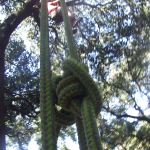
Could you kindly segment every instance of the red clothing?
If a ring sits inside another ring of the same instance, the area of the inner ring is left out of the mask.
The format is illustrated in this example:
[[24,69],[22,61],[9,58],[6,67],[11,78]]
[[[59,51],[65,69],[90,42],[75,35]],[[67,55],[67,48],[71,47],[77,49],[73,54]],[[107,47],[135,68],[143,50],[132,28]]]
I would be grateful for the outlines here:
[[51,16],[52,18],[52,12],[57,10],[60,6],[59,6],[57,2],[57,4],[53,4],[53,2],[48,2],[47,7],[48,5],[48,12]]
[[[59,1],[55,2],[57,1],[54,2],[56,3],[50,2],[47,3],[48,12],[50,15],[52,19],[53,20],[54,20],[56,24],[62,22],[63,20],[63,18],[61,8],[59,4]],[[83,20],[82,18],[76,19],[75,20],[75,16],[71,14],[71,13],[68,9],[69,20],[70,18],[71,25],[73,28],[77,26],[79,22]]]

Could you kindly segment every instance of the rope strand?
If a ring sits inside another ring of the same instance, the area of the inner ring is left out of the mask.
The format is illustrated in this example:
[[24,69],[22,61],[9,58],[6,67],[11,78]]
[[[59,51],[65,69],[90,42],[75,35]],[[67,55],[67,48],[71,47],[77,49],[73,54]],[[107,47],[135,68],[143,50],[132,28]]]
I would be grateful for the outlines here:
[[73,36],[71,24],[68,16],[67,8],[66,4],[64,0],[60,0],[60,4],[62,8],[62,13],[65,26],[65,31],[67,39],[67,41],[69,49],[70,57],[75,59],[78,60],[77,56],[77,52],[74,39]]
[[51,78],[51,74],[50,67],[51,69],[50,58],[49,43],[48,20],[47,1],[48,0],[42,0],[41,3],[41,22],[40,27],[41,25],[40,32],[40,99],[41,117],[41,122],[42,140],[42,146],[43,150],[56,150],[56,138],[55,131],[54,112],[54,107],[52,99]]

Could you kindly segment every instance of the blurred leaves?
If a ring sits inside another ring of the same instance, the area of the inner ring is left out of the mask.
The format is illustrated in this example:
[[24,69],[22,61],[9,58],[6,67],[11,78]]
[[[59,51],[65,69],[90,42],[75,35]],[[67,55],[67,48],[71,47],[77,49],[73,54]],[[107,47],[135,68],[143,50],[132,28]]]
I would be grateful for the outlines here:
[[[104,102],[104,106],[100,116],[97,121],[104,149],[149,149],[150,145],[149,139],[150,135],[149,131],[150,117],[150,51],[150,2],[147,0],[133,0],[101,1],[84,0],[84,1],[75,2],[73,6],[69,7],[70,11],[74,13],[76,18],[83,17],[83,20],[78,27],[78,32],[74,36],[76,43],[77,51],[80,61],[88,65],[90,73],[100,88]],[[20,34],[14,34],[11,38],[6,50],[5,61],[5,97],[7,134],[14,144],[22,141],[22,146],[26,146],[33,133],[37,132],[39,134],[39,94],[39,56],[36,49],[39,49],[39,34],[37,24],[33,18],[33,16],[28,18],[16,29]],[[58,32],[53,32],[50,27],[50,34],[49,39],[50,43],[49,48],[50,48],[53,76],[62,74],[61,66],[64,59],[69,56],[63,23],[57,24],[49,18],[49,26],[51,26]],[[2,0],[0,4],[2,8],[1,12],[9,16],[14,12],[23,9],[26,1],[17,0],[13,1],[6,0]],[[69,135],[75,142],[75,131],[74,127],[61,128],[60,136],[63,140]],[[31,44],[32,50],[27,50],[27,43],[25,46],[21,33],[19,29],[24,29]],[[40,136],[37,136],[38,145],[40,145]],[[63,149],[67,149],[65,145]]]

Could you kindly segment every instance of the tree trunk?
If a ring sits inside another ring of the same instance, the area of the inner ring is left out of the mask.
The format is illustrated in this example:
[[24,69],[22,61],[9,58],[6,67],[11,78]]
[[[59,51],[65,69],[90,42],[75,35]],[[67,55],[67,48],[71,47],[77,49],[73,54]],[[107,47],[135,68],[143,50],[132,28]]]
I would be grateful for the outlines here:
[[6,150],[5,137],[5,124],[4,115],[5,117],[4,108],[4,52],[5,51],[1,50],[3,48],[0,43],[0,149],[2,150]]

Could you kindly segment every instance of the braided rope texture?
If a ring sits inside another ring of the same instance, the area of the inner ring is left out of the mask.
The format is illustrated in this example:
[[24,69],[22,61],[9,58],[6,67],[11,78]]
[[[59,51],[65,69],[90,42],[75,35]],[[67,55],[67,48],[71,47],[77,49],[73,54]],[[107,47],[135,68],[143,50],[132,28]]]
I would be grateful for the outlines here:
[[[101,143],[96,124],[96,118],[99,113],[100,113],[102,106],[102,100],[101,95],[97,86],[89,74],[88,75],[87,67],[82,65],[78,62],[75,60],[71,58],[72,59],[66,59],[63,63],[63,67],[64,73],[62,77],[57,77],[52,80],[53,86],[54,97],[56,98],[55,103],[63,108],[59,111],[60,114],[56,113],[56,123],[60,125],[66,126],[75,122],[75,117],[76,115],[76,120],[79,139],[80,140],[79,144],[81,149],[96,150],[101,150],[102,148]],[[64,112],[65,115],[61,115],[61,112]],[[69,122],[69,118],[70,116],[71,120]],[[81,130],[84,134],[84,136],[82,133],[81,135]],[[82,122],[78,121],[82,119]],[[84,132],[83,132],[83,128],[84,128]],[[86,143],[87,145],[84,144]]]
[[[40,46],[41,50],[40,61],[40,75],[41,73],[40,82],[40,93],[41,105],[40,103],[41,111],[41,120],[42,140],[42,144],[43,150],[56,150],[56,135],[55,131],[56,129],[58,134],[60,130],[60,126],[65,126],[72,125],[75,121],[75,115],[76,117],[77,126],[78,130],[78,134],[80,141],[80,148],[83,149],[94,150],[98,150],[102,149],[102,148],[96,125],[96,117],[99,113],[102,107],[102,99],[98,88],[93,80],[89,75],[86,68],[76,61],[77,57],[76,49],[71,27],[69,19],[67,13],[67,9],[64,0],[60,0],[65,26],[69,50],[70,52],[70,57],[75,59],[68,59],[64,61],[63,65],[64,75],[55,79],[51,80],[51,76],[50,67],[51,69],[50,60],[50,55],[48,37],[48,21],[47,6],[47,0],[42,0],[41,4],[41,34],[40,41],[41,45]],[[62,109],[57,109],[57,105],[60,105]],[[84,129],[84,137],[80,132]],[[55,121],[57,125],[55,130]],[[82,118],[82,123],[80,119],[80,118]]]
[[76,117],[76,124],[77,128],[78,138],[80,150],[88,150],[87,144],[86,140],[84,127],[81,119],[82,118]]
[[69,17],[68,16],[68,10],[66,5],[65,0],[60,0],[60,4],[62,8],[62,13],[65,27],[65,31],[67,39],[67,41],[69,49],[70,57],[75,58],[73,59],[77,59],[77,53],[75,43],[73,36],[72,29]]
[[85,133],[88,149],[89,150],[102,150],[102,147],[100,138],[98,133],[98,129],[96,123],[96,116],[95,116],[93,104],[91,102],[91,98],[89,97],[85,97],[87,98],[84,98],[81,110],[82,112],[83,126],[84,124]]
[[54,107],[52,99],[52,95],[51,82],[50,66],[50,53],[49,48],[48,21],[48,12],[46,8],[47,8],[47,0],[42,0],[41,3],[41,22],[40,27],[41,25],[41,29],[40,34],[41,32],[40,39],[40,99],[41,117],[41,122],[42,140],[42,149],[45,150],[56,150],[56,135],[55,130],[54,111]]

